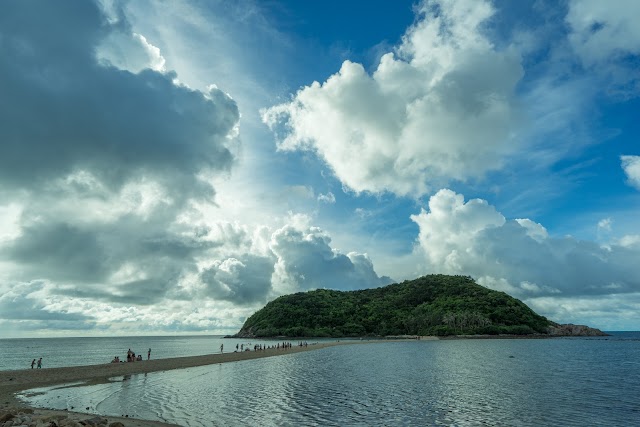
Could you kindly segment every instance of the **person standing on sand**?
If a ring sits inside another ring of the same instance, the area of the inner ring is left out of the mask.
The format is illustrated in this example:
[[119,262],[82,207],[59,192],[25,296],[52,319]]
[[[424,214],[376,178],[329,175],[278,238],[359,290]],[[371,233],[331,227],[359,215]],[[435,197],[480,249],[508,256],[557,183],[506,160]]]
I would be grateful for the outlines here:
[[42,368],[42,358],[39,358],[37,362],[37,368],[40,369]]
[[31,369],[34,369],[34,367],[36,363],[36,359],[33,359],[31,363]]
[[148,351],[147,360],[150,360],[151,348],[149,348]]
[[220,349],[220,353],[223,353],[223,344],[221,344]]

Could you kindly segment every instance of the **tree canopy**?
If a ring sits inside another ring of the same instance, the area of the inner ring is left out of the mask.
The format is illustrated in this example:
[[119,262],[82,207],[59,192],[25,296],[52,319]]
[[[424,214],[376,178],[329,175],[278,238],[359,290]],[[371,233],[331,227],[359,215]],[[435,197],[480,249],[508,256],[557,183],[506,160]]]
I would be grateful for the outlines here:
[[494,291],[477,284],[472,278],[466,276],[428,275],[417,279],[373,289],[346,291],[321,289],[282,296],[272,301],[248,318],[236,336],[243,337],[340,337],[413,335],[511,334],[524,335],[538,333],[545,334],[552,323],[544,317],[537,314],[522,302],[503,292]]

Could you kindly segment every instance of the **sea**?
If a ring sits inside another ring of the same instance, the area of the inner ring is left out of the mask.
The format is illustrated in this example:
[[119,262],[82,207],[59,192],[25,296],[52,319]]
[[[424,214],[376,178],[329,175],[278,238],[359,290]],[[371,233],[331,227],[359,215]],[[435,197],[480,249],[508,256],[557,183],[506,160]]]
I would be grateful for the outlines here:
[[[74,384],[29,390],[19,396],[32,406],[80,411],[104,415],[134,417],[190,426],[493,426],[640,426],[640,332],[611,332],[609,337],[533,339],[468,339],[391,342],[327,347],[314,351],[171,371],[115,377],[110,383],[93,385]],[[29,368],[32,358],[43,357],[44,367],[106,363],[116,355],[122,356],[128,348],[145,355],[148,348],[152,349],[151,357],[160,358],[215,353],[223,343],[225,351],[234,351],[236,344],[253,345],[250,341],[213,337],[123,337],[117,338],[0,339],[0,370]]]

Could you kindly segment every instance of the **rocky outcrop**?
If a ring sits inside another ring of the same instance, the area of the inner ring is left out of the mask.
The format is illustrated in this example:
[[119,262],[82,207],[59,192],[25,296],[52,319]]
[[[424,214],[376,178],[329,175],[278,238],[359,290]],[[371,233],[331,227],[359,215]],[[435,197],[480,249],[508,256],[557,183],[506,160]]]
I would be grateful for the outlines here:
[[254,328],[250,327],[246,328],[244,327],[237,333],[232,335],[228,335],[224,337],[227,338],[247,338],[252,339],[257,337],[254,333]]
[[551,336],[609,336],[606,333],[598,329],[589,327],[584,325],[564,324],[552,324],[548,329],[548,334]]

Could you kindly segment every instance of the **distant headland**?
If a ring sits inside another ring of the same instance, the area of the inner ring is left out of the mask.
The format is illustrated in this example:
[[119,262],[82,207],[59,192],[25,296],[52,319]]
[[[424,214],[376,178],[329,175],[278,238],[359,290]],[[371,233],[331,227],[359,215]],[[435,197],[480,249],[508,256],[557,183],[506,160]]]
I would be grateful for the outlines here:
[[231,336],[240,338],[275,337],[325,337],[330,338],[404,336],[521,336],[542,337],[565,336],[607,336],[604,332],[588,326],[556,323],[536,313],[521,301],[505,293],[483,287],[467,276],[428,275],[419,278],[378,288],[352,291],[341,291],[322,289],[281,296],[268,304],[248,318],[238,333]]

